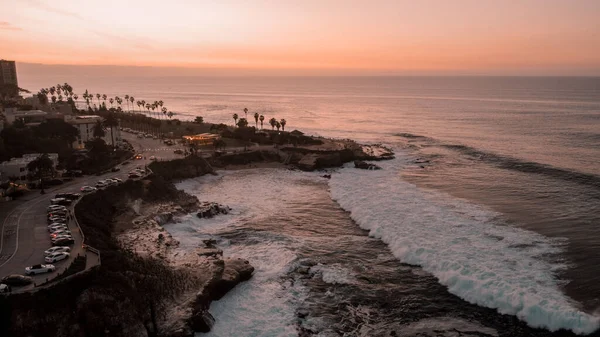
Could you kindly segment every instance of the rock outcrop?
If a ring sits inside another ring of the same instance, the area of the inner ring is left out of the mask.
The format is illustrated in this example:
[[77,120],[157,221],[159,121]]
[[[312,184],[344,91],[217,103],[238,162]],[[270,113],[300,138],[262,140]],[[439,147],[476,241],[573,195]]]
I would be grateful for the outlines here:
[[228,214],[231,209],[227,206],[212,202],[204,202],[200,204],[197,214],[197,217],[202,218],[211,218],[217,215],[222,214]]
[[378,166],[374,164],[373,164],[358,160],[357,160],[355,161],[354,162],[355,168],[363,169],[368,170],[379,170],[382,168]]

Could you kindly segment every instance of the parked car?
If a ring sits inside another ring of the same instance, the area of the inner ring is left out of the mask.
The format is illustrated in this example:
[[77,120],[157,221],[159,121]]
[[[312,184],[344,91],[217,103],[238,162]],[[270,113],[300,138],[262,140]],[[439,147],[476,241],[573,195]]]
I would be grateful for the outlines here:
[[82,187],[81,187],[80,191],[84,193],[88,193],[93,192],[97,190],[97,188],[90,186],[84,186]]
[[52,245],[55,246],[66,246],[74,244],[74,240],[71,236],[71,238],[62,238],[52,241]]
[[95,186],[97,188],[102,188],[108,186],[108,185],[105,181],[101,180],[102,181],[98,181]]
[[116,167],[112,167],[114,168],[111,168],[111,172],[116,172],[120,171],[120,168]]
[[180,149],[178,149],[173,152],[176,154],[182,154],[185,152]]
[[57,240],[61,238],[65,238],[72,237],[72,235],[71,231],[62,229],[63,230],[58,230],[54,232],[50,233],[51,242],[53,240]]
[[0,282],[10,286],[22,286],[30,284],[33,282],[32,278],[27,276],[17,274],[13,274],[5,277],[0,280]]
[[66,217],[68,214],[68,210],[62,209],[58,209],[56,210],[52,210],[47,212],[47,217],[49,218],[55,216],[59,216]]
[[82,195],[78,193],[60,193],[55,196],[57,198],[63,198],[69,200],[76,200]]
[[10,286],[6,284],[2,283],[0,283],[0,293],[6,293],[11,291]]
[[55,266],[51,264],[46,264],[44,265],[39,264],[28,267],[25,268],[25,274],[28,275],[32,275],[44,273],[52,272],[55,270]]
[[69,220],[65,217],[61,216],[53,216],[48,219],[48,223],[49,225],[53,223],[67,223],[68,221]]
[[49,250],[44,251],[44,254],[45,256],[50,255],[54,253],[61,252],[70,252],[70,247],[66,247],[58,246],[57,247],[53,247],[48,249]]
[[61,210],[63,211],[67,211],[67,210],[66,206],[60,205],[51,205],[47,207],[47,212],[57,211]]
[[52,233],[56,232],[60,230],[67,230],[69,229],[67,225],[65,224],[60,224],[58,225],[54,225],[48,226],[48,232]]
[[61,198],[52,198],[54,199],[50,199],[50,203],[53,205],[59,205],[59,202],[67,199]]
[[117,183],[121,183],[123,180],[119,178],[113,178],[111,179],[117,182]]
[[155,161],[158,159],[154,156],[150,156],[149,158],[151,161]]
[[129,173],[128,177],[131,178],[137,178],[141,177],[141,175],[135,172],[130,172],[132,173]]
[[52,263],[66,259],[68,259],[70,255],[70,253],[66,252],[55,252],[57,253],[53,253],[45,257],[45,262],[50,263]]

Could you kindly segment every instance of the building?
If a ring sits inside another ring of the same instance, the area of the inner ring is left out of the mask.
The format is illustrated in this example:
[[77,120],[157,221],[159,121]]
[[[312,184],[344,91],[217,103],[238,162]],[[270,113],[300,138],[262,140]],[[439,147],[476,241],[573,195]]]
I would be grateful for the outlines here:
[[[70,115],[66,115],[64,121],[76,127],[79,131],[79,138],[73,143],[73,147],[77,149],[81,149],[85,147],[85,142],[94,139],[94,128],[97,123],[103,121],[102,117],[95,115],[74,116]],[[105,135],[102,139],[108,144],[112,144],[113,136],[114,136],[115,145],[122,140],[119,127],[117,126],[112,128],[105,129]],[[112,131],[115,135],[110,135]]]
[[31,126],[39,124],[45,121],[48,117],[48,113],[40,110],[18,110],[15,108],[4,108],[4,114],[7,124],[12,124],[18,119],[23,121],[26,125]]
[[16,69],[16,65],[15,61],[0,60],[0,85],[10,84],[18,86],[17,74]]
[[187,136],[183,136],[183,140],[184,139],[189,143],[194,143],[198,145],[213,145],[214,141],[219,139],[222,137],[218,134],[204,133],[195,135]]
[[[25,154],[20,158],[12,158],[11,160],[0,163],[0,181],[5,181],[11,178],[16,178],[24,181],[29,173],[27,166],[30,162],[38,158],[42,154],[36,153],[31,154]],[[53,162],[53,168],[58,164],[58,154],[54,153],[49,153],[48,156]]]

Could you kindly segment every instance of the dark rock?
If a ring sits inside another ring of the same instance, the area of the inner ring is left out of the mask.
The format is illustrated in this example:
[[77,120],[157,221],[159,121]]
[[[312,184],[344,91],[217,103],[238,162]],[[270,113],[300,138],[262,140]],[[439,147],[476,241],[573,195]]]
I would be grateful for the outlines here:
[[229,259],[224,261],[225,263],[221,278],[214,283],[211,290],[212,298],[215,300],[222,298],[226,293],[232,289],[238,284],[251,278],[254,268],[250,265],[248,261],[240,259]]
[[380,167],[374,164],[373,164],[358,160],[354,161],[355,168],[370,170],[377,170],[381,169]]
[[323,175],[322,177],[327,179],[331,179],[331,175],[329,174],[325,174],[327,175]]
[[301,274],[308,274],[310,270],[310,267],[305,266],[301,266],[297,268],[296,271],[297,272]]
[[200,248],[196,249],[197,256],[210,256],[217,257],[222,256],[223,252],[221,249],[213,248]]
[[200,209],[198,210],[197,215],[200,218],[211,218],[219,214],[228,214],[230,208],[226,206],[210,202],[212,203],[204,203],[200,205]]
[[201,332],[205,333],[210,331],[214,325],[215,321],[214,317],[206,310],[203,310],[193,313],[189,320],[189,325],[193,330],[197,332]]

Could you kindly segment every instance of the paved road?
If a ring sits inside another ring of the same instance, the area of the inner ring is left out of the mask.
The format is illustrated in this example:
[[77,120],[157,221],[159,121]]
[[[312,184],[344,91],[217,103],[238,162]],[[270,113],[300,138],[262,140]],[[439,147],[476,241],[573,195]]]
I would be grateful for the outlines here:
[[[123,166],[119,172],[109,173],[99,176],[85,176],[59,186],[46,189],[47,194],[31,193],[18,200],[0,203],[0,278],[12,274],[23,274],[25,267],[44,262],[43,257],[43,251],[51,247],[49,235],[47,231],[46,210],[50,199],[58,193],[73,192],[79,193],[81,186],[89,185],[93,187],[98,180],[117,177],[125,180],[129,171],[140,165],[145,165],[150,162],[149,157],[153,156],[165,160],[181,156],[177,155],[172,151],[182,146],[172,146],[170,151],[165,150],[165,145],[158,140],[150,139],[139,139],[130,134],[123,133],[125,139],[129,140],[137,152],[144,155],[146,159],[134,160]],[[78,254],[85,254],[82,245],[82,238],[73,220],[68,224],[76,242],[72,247],[70,259],[54,263],[56,271],[52,273],[38,275],[34,276],[34,283],[38,284],[55,277],[67,267]],[[29,290],[33,285],[27,287],[13,288],[17,290]]]

